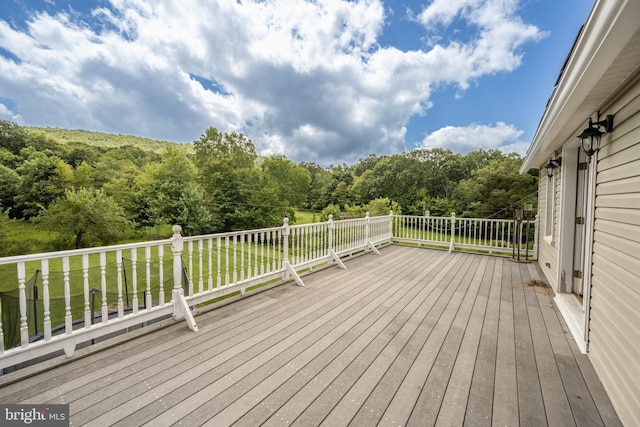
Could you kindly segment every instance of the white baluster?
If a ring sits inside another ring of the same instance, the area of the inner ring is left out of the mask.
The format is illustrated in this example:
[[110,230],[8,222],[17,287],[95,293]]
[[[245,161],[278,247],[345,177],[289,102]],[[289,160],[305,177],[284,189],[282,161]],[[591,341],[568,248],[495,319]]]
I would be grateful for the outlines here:
[[0,297],[0,355],[4,354],[4,338],[2,322],[2,301]]
[[108,313],[107,290],[106,267],[106,252],[100,252],[99,259],[100,264],[101,286],[102,301],[101,306],[101,313],[102,323],[104,324],[108,322]]
[[88,254],[83,254],[82,257],[83,284],[84,294],[84,327],[88,329],[91,325],[91,314],[89,298],[89,258]]
[[240,243],[240,281],[244,281],[245,271],[245,246],[244,242],[245,236],[243,233],[238,236]]
[[203,242],[202,240],[198,240],[198,250],[199,270],[198,291],[198,293],[202,293],[204,291],[203,287]]
[[208,291],[212,291],[213,287],[213,275],[212,277],[213,271],[212,257],[213,247],[213,241],[211,238],[207,240],[208,244],[208,288],[207,286]]
[[237,235],[234,234],[232,238],[233,240],[233,269],[232,267],[233,273],[233,282],[231,283],[237,283],[238,274],[237,267]]
[[146,286],[145,305],[147,310],[152,308],[151,280],[151,247],[146,245],[145,250],[145,254],[146,276],[146,282],[147,288]]
[[229,271],[229,235],[225,236],[225,286],[229,285],[230,276]]
[[137,249],[133,248],[130,255],[131,256],[132,270],[131,276],[132,278],[132,285],[133,291],[132,289],[133,294],[132,299],[132,313],[137,315],[139,308],[137,282]]
[[20,320],[20,324],[21,346],[26,348],[29,344],[29,333],[27,319],[26,282],[26,267],[24,262],[19,262],[17,265],[17,269],[19,289],[19,298]]
[[51,326],[50,307],[49,279],[49,260],[44,258],[41,262],[42,277],[43,291],[44,327],[44,340],[49,341],[52,336]]
[[193,278],[193,241],[189,241],[188,244],[188,255],[189,271],[188,296],[192,296],[194,291],[193,286],[194,281]]
[[63,279],[64,288],[65,308],[65,334],[72,334],[72,320],[70,294],[70,280],[69,276],[70,272],[69,261],[69,257],[62,257]]
[[254,243],[254,272],[253,276],[255,277],[259,275],[258,256],[258,234],[252,234],[252,239]]
[[164,246],[159,244],[158,248],[159,270],[159,306],[163,306],[165,302],[164,281],[164,267],[163,263],[164,253]]
[[261,255],[260,268],[260,275],[264,275],[265,273],[265,263],[266,261],[264,252],[265,238],[265,232],[261,232],[260,251]]
[[219,237],[215,240],[217,240],[217,286],[218,290],[221,286],[221,281],[222,283],[221,276],[221,237]]
[[117,249],[116,254],[117,278],[117,300],[118,314],[118,318],[122,318],[124,315],[124,305],[122,289],[123,289],[123,284],[122,275],[123,271],[122,267],[123,267],[122,251]]

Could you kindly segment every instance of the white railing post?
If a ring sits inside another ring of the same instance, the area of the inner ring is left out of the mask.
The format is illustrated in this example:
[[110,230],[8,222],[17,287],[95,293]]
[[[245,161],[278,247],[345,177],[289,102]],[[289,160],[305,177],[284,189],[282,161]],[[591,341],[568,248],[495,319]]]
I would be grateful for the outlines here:
[[367,250],[369,250],[373,251],[376,255],[381,255],[379,251],[375,246],[371,240],[370,226],[371,220],[369,212],[366,212],[365,235]]
[[182,287],[182,260],[181,256],[184,248],[184,240],[180,233],[182,229],[179,225],[174,225],[172,229],[174,233],[171,238],[171,248],[173,255],[173,272],[174,286],[172,292],[173,316],[174,320],[185,319],[190,329],[195,332],[199,330],[184,295]]
[[182,290],[182,260],[181,256],[184,248],[184,243],[183,238],[180,233],[182,229],[179,225],[174,225],[172,228],[173,234],[171,238],[171,248],[173,255],[173,280],[174,284],[172,292],[173,302],[175,302],[176,293]]
[[451,252],[455,250],[455,246],[456,228],[456,216],[455,212],[452,212],[451,219],[451,238],[449,252]]
[[284,270],[284,279],[287,280],[293,277],[293,278],[299,286],[304,286],[304,284],[292,265],[289,261],[288,253],[289,249],[289,238],[291,230],[290,229],[289,220],[286,216],[283,221],[282,233],[283,255],[283,261],[282,266]]
[[366,212],[365,219],[365,242],[367,246],[371,245],[370,234],[370,223],[371,221],[369,212]]
[[389,218],[389,233],[388,231],[389,239],[389,243],[391,243],[393,242],[393,238],[394,236],[393,231],[394,215],[393,210],[390,209]]
[[330,214],[328,220],[328,250],[330,255],[333,250],[334,250],[333,245],[334,235],[335,225],[332,214]]
[[289,251],[289,241],[290,229],[289,220],[286,216],[283,220],[282,233],[283,255],[283,261],[285,269],[284,274],[286,275],[283,277],[287,280],[290,278],[289,273],[285,265],[289,263],[288,253]]

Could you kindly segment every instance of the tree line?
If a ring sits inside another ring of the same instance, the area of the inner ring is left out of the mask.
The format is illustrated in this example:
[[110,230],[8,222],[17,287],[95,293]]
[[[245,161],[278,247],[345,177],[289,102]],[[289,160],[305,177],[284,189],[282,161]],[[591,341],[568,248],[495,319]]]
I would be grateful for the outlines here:
[[12,219],[28,220],[60,235],[55,249],[109,244],[126,239],[135,239],[136,233],[168,224],[180,224],[187,235],[279,226],[286,215],[295,224],[295,209],[315,210],[317,220],[326,220],[329,214],[357,217],[368,211],[373,215],[388,214],[390,209],[399,214],[422,215],[428,210],[432,216],[450,215],[454,211],[459,216],[483,218],[510,218],[512,204],[527,199],[535,204],[538,174],[534,169],[524,176],[518,173],[522,160],[517,154],[505,154],[496,150],[481,150],[462,155],[443,149],[421,149],[389,156],[371,155],[352,165],[345,164],[326,167],[306,162],[296,163],[281,155],[257,156],[254,145],[244,134],[224,133],[211,126],[187,149],[168,143],[163,154],[129,145],[115,147],[89,145],[82,142],[61,142],[9,121],[0,121],[0,240],[6,235]]

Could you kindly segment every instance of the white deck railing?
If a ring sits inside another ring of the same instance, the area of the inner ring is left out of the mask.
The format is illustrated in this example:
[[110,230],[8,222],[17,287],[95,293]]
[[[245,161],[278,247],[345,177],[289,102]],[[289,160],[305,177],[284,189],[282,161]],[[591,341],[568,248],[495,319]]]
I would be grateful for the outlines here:
[[[513,221],[491,220],[404,216],[370,217],[366,218],[290,226],[286,218],[282,227],[187,237],[181,237],[179,227],[175,227],[172,239],[87,249],[0,258],[0,276],[3,289],[16,288],[15,294],[3,292],[0,308],[0,370],[61,351],[70,357],[78,345],[165,318],[186,319],[190,328],[197,331],[197,326],[191,315],[191,308],[235,292],[243,293],[260,284],[292,279],[299,285],[304,286],[300,274],[318,267],[335,264],[343,267],[342,258],[369,251],[378,252],[377,247],[395,242],[447,247],[451,250],[462,248],[508,253],[513,251]],[[524,253],[529,250],[520,243],[517,247]],[[519,229],[521,238],[524,228],[522,224]]]
[[290,226],[286,218],[283,227],[188,237],[181,237],[178,226],[172,239],[88,249],[0,258],[0,275],[3,289],[16,287],[16,296],[3,292],[0,308],[0,370],[43,356],[62,351],[70,357],[78,345],[143,324],[171,316],[175,318],[190,317],[189,308],[238,291],[244,293],[249,287],[268,282],[294,278],[299,285],[304,285],[298,273],[322,265],[337,263],[343,266],[341,258],[369,250],[377,251],[376,246],[391,242],[390,217],[367,218]]
[[455,213],[448,217],[412,216],[395,216],[393,223],[393,241],[397,243],[410,243],[440,247],[447,247],[450,251],[458,249],[476,250],[489,253],[508,254],[521,259],[534,259],[537,253],[536,240],[537,219],[519,221],[496,219],[456,218]]

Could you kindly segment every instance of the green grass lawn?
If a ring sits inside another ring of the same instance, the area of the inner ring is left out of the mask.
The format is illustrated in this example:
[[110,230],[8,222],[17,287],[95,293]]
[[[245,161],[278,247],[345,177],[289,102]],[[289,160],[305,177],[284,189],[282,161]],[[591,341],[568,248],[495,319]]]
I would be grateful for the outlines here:
[[319,222],[320,213],[315,211],[301,210],[295,210],[296,221],[296,225],[308,224],[310,223]]

